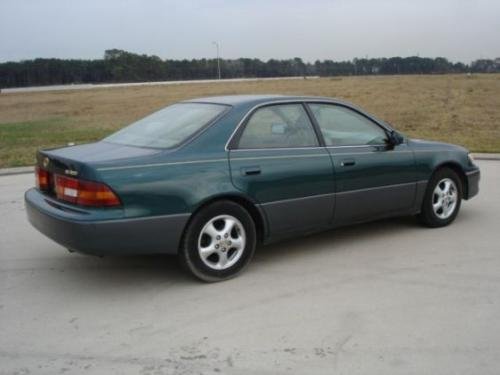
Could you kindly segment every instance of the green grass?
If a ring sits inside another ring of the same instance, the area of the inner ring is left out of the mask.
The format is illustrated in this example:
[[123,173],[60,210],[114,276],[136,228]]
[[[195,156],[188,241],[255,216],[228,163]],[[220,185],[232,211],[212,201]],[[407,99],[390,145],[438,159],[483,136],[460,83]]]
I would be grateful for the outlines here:
[[12,167],[30,165],[34,163],[36,145],[43,145],[44,149],[68,144],[70,142],[81,143],[98,140],[102,138],[109,133],[109,130],[90,128],[84,126],[80,126],[69,119],[61,118],[54,118],[52,119],[6,123],[0,124],[0,167]]

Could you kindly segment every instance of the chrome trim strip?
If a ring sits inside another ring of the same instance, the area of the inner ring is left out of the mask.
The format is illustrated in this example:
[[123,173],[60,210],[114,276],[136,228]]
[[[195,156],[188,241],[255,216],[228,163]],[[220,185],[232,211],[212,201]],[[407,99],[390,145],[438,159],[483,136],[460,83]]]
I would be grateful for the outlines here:
[[272,205],[270,204],[281,203],[291,201],[305,200],[308,199],[324,197],[330,196],[334,197],[336,193],[327,193],[325,194],[321,194],[308,196],[302,197],[285,199],[273,201],[262,203],[259,205],[261,206]]
[[480,174],[480,170],[478,168],[477,170],[471,171],[464,173],[467,175],[465,176],[470,176],[478,174]]
[[228,159],[208,159],[204,160],[202,159],[200,160],[183,161],[177,162],[155,163],[151,164],[147,164],[127,166],[113,167],[109,167],[97,168],[98,171],[121,170],[138,168],[157,167],[175,165],[193,164],[202,163],[228,162]]
[[301,200],[319,197],[330,196],[334,196],[340,194],[345,194],[349,193],[362,191],[367,190],[372,190],[384,188],[403,186],[414,184],[428,183],[429,180],[420,180],[418,181],[398,184],[386,185],[375,187],[361,189],[351,190],[341,192],[337,192],[324,194],[320,194],[286,199],[273,201],[262,203],[257,203],[261,206],[269,205],[270,204],[283,202],[290,201]]
[[[346,148],[354,148],[373,147],[387,147],[391,145],[387,143],[383,143],[385,144],[375,144],[355,145],[351,145],[331,146],[327,146],[325,147],[329,149]],[[398,145],[401,146],[407,146],[408,148],[408,144],[405,142],[402,143]]]
[[329,149],[346,148],[353,148],[372,147],[386,147],[389,145],[387,144],[375,144],[371,145],[365,144],[367,145],[351,145],[333,146],[327,146],[325,147]]
[[[98,171],[123,170],[128,169],[141,168],[156,167],[176,165],[194,164],[201,163],[226,162],[229,160],[225,159],[208,159],[206,160],[200,160],[184,161],[174,162],[158,163],[137,165],[127,166],[113,167],[109,167],[97,168]],[[268,159],[295,158],[322,157],[329,156],[329,154],[313,154],[291,155],[262,156],[246,157],[237,157],[231,159],[233,160],[245,160]]]
[[[332,153],[332,157],[338,157],[346,155],[350,155],[369,154],[375,154],[379,152],[377,151],[363,151],[359,152],[354,152],[336,153]],[[395,150],[397,151],[392,150],[393,152],[398,153],[412,153],[412,151],[402,150]]]
[[378,147],[387,147],[387,144],[377,144],[373,145],[356,145],[334,146],[320,146],[298,147],[286,147],[281,148],[277,147],[269,148],[248,148],[234,149],[228,150],[233,152],[244,151],[265,151],[269,150],[272,151],[279,150],[288,150],[311,149],[326,149],[349,148],[355,148]]
[[411,149],[415,152],[432,152],[436,153],[441,152],[450,152],[454,150],[445,150],[447,149],[441,150],[443,149],[439,150],[433,150],[431,149],[427,150]]
[[[387,144],[377,144],[373,145],[354,145],[332,146],[318,146],[300,147],[266,148],[247,148],[237,149],[225,150],[228,151],[234,152],[245,151],[266,151],[293,150],[297,150],[320,149],[327,149],[350,148],[356,148],[379,147],[387,147]],[[396,150],[396,152],[400,152],[404,150]]]
[[320,157],[328,157],[331,155],[327,154],[304,154],[300,155],[288,155],[266,156],[244,157],[236,157],[229,159],[232,161],[245,160],[249,160],[270,159],[288,159],[299,158]]
[[401,186],[405,186],[415,184],[422,183],[426,182],[427,184],[428,180],[420,180],[418,181],[411,182],[405,183],[395,184],[378,186],[374,187],[358,189],[336,192],[337,195],[346,194],[364,191],[367,191],[379,189],[389,188]]
[[325,149],[325,147],[321,146],[311,146],[307,147],[298,147],[268,148],[248,148],[234,149],[228,150],[232,152],[249,151],[266,151],[295,150],[300,150],[321,149]]
[[[175,214],[170,214],[160,215],[141,217],[132,217],[128,218],[112,219],[92,221],[93,224],[97,224],[104,223],[102,224],[111,223],[134,222],[154,220],[157,219],[180,218],[189,218],[192,213],[179,213]],[[85,222],[79,221],[77,223],[83,223]]]

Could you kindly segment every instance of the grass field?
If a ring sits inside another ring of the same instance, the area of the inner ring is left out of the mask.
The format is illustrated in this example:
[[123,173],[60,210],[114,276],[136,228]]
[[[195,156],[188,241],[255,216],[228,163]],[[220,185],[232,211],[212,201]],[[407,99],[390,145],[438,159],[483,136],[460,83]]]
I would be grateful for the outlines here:
[[301,94],[335,97],[350,101],[394,125],[397,129],[410,136],[444,141],[463,145],[476,152],[500,152],[500,74],[467,76],[463,75],[395,76],[324,78],[312,80],[290,80],[176,85],[24,93],[0,94],[0,167],[28,165],[33,164],[35,149],[66,144],[70,142],[83,143],[97,140],[135,120],[170,103],[184,99],[210,95],[262,93]]

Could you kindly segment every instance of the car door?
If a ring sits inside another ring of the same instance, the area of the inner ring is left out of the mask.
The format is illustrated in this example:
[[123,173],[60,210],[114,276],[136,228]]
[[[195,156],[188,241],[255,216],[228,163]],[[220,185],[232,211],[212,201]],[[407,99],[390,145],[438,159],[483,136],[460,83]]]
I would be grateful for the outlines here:
[[271,235],[279,235],[294,231],[312,229],[330,224],[333,218],[334,192],[333,170],[330,156],[326,148],[320,146],[317,134],[306,110],[302,103],[283,103],[263,106],[254,110],[242,124],[229,145],[229,157],[232,182],[240,190],[260,204],[267,218]]
[[405,142],[395,146],[389,146],[387,130],[370,118],[358,111],[346,106],[327,103],[309,103],[308,106],[322,134],[326,146],[331,155],[334,164],[336,188],[336,202],[334,218],[334,223],[338,225],[406,212],[413,208],[416,193],[415,164],[413,153]]

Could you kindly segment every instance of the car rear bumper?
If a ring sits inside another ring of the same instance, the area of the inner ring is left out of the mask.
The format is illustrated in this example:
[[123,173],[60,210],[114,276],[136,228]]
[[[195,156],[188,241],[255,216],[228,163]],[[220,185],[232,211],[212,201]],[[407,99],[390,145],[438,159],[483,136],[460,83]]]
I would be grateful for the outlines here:
[[479,168],[477,169],[466,173],[467,183],[467,193],[465,197],[465,199],[469,199],[473,197],[478,194],[479,190],[480,172]]
[[95,255],[111,255],[154,254],[161,253],[172,254],[177,252],[181,236],[190,214],[181,214],[138,218],[99,220],[94,220],[86,213],[75,210],[68,210],[62,205],[55,204],[53,200],[47,197],[35,189],[29,189],[25,195],[25,202],[28,219],[32,225],[42,233],[56,242],[72,251]]

